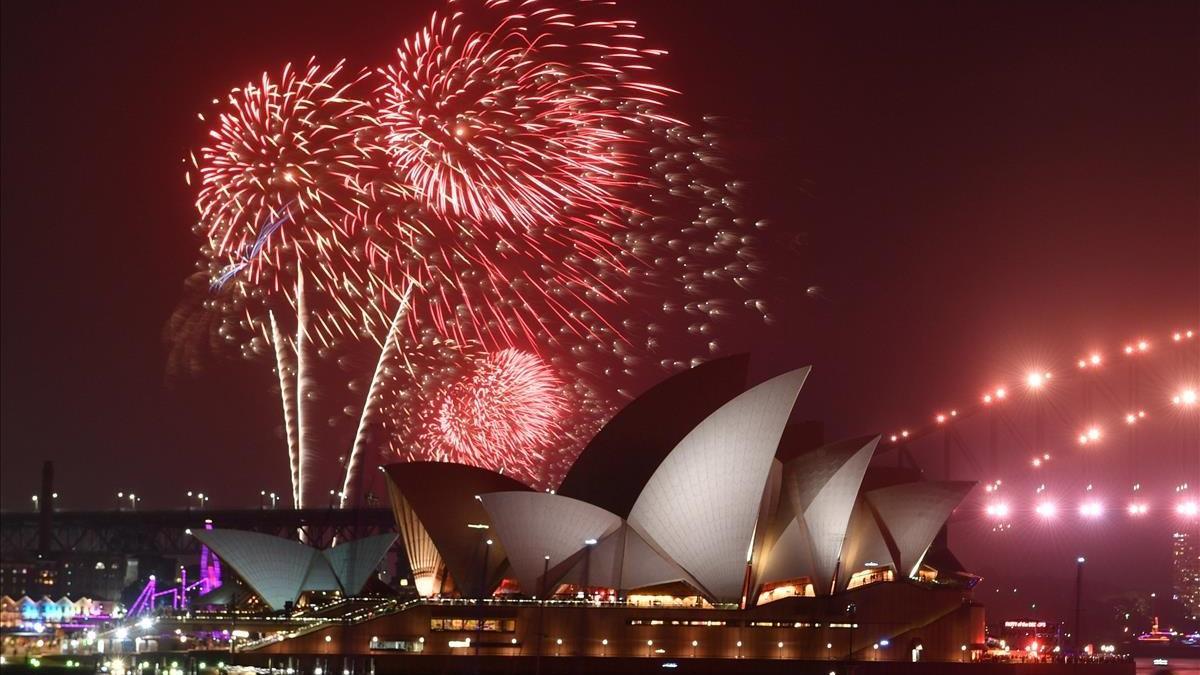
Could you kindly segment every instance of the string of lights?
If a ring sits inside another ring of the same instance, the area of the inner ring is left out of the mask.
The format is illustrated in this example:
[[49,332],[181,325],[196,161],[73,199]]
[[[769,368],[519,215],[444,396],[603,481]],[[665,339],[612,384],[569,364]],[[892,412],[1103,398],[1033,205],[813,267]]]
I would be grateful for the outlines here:
[[[1120,429],[1128,429],[1131,463],[1136,466],[1137,428],[1152,422],[1163,424],[1182,418],[1200,428],[1200,398],[1196,382],[1186,379],[1196,375],[1185,367],[1173,371],[1167,394],[1153,401],[1141,401],[1138,390],[1138,362],[1156,353],[1167,355],[1171,349],[1155,349],[1155,342],[1148,338],[1138,338],[1110,351],[1088,351],[1076,361],[1075,368],[1058,372],[1040,367],[1029,369],[1017,383],[1002,382],[985,389],[976,401],[964,406],[949,407],[933,414],[930,422],[889,433],[886,446],[900,451],[916,441],[943,433],[948,453],[954,425],[981,412],[988,413],[993,453],[997,445],[996,430],[1000,420],[1007,424],[1012,435],[1019,433],[1000,412],[1021,394],[1033,400],[1036,438],[1031,458],[1008,466],[1024,466],[1029,472],[1044,469],[1056,456],[1044,439],[1043,396],[1050,387],[1080,380],[1083,385],[1086,422],[1071,436],[1079,451],[1093,454],[1112,440],[1121,438]],[[1029,506],[1018,506],[1018,501],[1000,496],[1006,481],[1001,477],[985,483],[981,510],[994,531],[1008,530],[1016,517],[1031,517],[1036,520],[1051,520],[1069,513],[1071,509],[1052,496],[1045,483],[1038,483]],[[1186,521],[1200,519],[1200,502],[1193,496],[1191,482],[1185,479],[1175,483],[1169,493],[1156,499],[1149,496],[1135,473],[1132,477],[1132,494],[1123,511],[1134,519],[1149,515],[1157,504],[1169,504],[1165,510]],[[1109,393],[1110,406],[1124,412],[1098,415],[1093,406],[1093,390],[1099,386],[1095,375],[1122,357],[1130,362],[1130,390],[1127,399]],[[1080,519],[1096,520],[1114,510],[1089,480],[1074,510]],[[1163,341],[1165,348],[1196,346],[1197,329],[1174,331]],[[1188,474],[1188,443],[1200,442],[1183,432],[1184,453],[1180,458],[1185,478]],[[1200,447],[1191,447],[1192,458],[1200,461]],[[995,456],[990,471],[999,472],[999,462]],[[1086,466],[1089,455],[1080,455],[1081,464]]]

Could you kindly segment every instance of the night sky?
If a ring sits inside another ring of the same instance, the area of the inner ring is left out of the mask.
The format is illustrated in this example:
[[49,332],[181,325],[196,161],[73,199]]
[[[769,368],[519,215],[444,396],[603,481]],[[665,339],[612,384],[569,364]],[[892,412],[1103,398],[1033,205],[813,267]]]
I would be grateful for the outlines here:
[[[1086,349],[1115,347],[1142,334],[1161,336],[1200,323],[1200,102],[1197,85],[1198,6],[1191,2],[735,3],[716,1],[626,3],[649,41],[670,51],[660,77],[683,92],[676,102],[690,115],[722,115],[738,173],[753,183],[751,206],[791,236],[792,246],[773,253],[781,324],[755,344],[755,371],[763,377],[785,367],[814,364],[797,415],[825,420],[829,437],[887,431],[922,420],[948,401],[975,400],[981,387],[1039,362],[1068,366]],[[3,314],[2,505],[28,509],[42,460],[55,459],[64,508],[110,507],[117,489],[145,495],[146,507],[180,507],[186,489],[210,492],[213,507],[255,505],[260,488],[286,492],[286,454],[275,432],[280,414],[269,367],[221,360],[197,377],[167,377],[163,331],[197,255],[192,195],[184,184],[182,157],[204,140],[195,113],[231,87],[290,61],[350,59],[353,65],[382,64],[439,2],[392,3],[259,2],[155,3],[5,2],[3,12]],[[1113,558],[1108,581],[1119,587],[1121,566],[1136,565],[1142,585],[1162,581],[1165,542],[1142,535],[1150,552]],[[1047,547],[1046,561],[1075,559],[1074,539]],[[1119,480],[1117,463],[1090,462],[1095,481]],[[1168,366],[1162,377],[1197,376]],[[1046,574],[1070,575],[1071,565],[1063,563]]]

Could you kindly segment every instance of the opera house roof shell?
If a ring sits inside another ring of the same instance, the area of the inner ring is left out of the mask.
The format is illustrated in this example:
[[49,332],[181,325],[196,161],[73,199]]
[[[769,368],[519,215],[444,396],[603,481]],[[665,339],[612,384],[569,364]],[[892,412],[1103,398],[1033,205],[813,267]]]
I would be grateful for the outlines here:
[[618,594],[664,584],[685,584],[712,603],[752,605],[763,589],[789,583],[810,594],[825,595],[846,589],[864,574],[904,580],[919,575],[922,560],[946,520],[974,483],[903,479],[864,490],[864,483],[879,437],[864,437],[813,447],[799,447],[787,437],[789,417],[810,368],[789,371],[746,389],[747,358],[739,356],[709,362],[664,381],[625,406],[585,449],[556,493],[536,492],[510,478],[483,469],[430,461],[386,465],[392,502],[419,592],[424,596],[454,592],[471,597],[503,587],[528,596],[545,597],[561,586],[614,589]]

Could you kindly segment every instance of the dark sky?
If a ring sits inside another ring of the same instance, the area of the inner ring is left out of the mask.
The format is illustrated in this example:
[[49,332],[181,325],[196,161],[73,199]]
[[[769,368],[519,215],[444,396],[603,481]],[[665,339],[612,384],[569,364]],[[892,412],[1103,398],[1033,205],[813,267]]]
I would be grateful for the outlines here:
[[[1114,346],[1135,335],[1197,325],[1200,314],[1200,99],[1197,87],[1198,4],[1191,2],[734,3],[713,0],[627,4],[650,41],[671,51],[662,77],[682,91],[686,111],[730,117],[740,171],[753,182],[755,207],[797,238],[796,248],[777,254],[796,286],[776,308],[783,325],[755,351],[759,371],[814,363],[800,412],[826,421],[830,435],[887,431],[927,416],[944,402],[974,398],[983,384],[1037,362],[1072,363],[1082,349]],[[238,363],[215,364],[201,378],[166,380],[162,331],[196,255],[191,202],[179,160],[202,140],[195,114],[213,96],[287,61],[351,59],[357,65],[382,64],[438,3],[262,2],[168,3],[7,2],[3,4],[3,421],[0,475],[4,508],[26,508],[42,459],[55,459],[65,507],[107,506],[117,490],[138,491],[150,505],[179,506],[187,489],[210,491],[215,506],[255,503],[260,487],[285,491],[284,456],[273,433],[278,416],[269,369]],[[823,289],[817,299],[797,292],[811,283]]]

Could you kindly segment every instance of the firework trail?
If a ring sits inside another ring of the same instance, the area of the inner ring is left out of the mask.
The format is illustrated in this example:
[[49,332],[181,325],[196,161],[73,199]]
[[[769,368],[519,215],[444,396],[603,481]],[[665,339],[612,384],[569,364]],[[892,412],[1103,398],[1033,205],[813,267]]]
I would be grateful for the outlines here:
[[406,314],[413,285],[410,283],[396,312],[381,349],[362,408],[350,456],[348,460],[340,500],[342,508],[354,502],[356,488],[359,479],[361,458],[366,449],[369,425],[375,420],[383,394],[381,390],[386,381],[385,365],[394,357],[399,346],[401,322]]
[[297,424],[296,370],[290,357],[294,352],[294,348],[281,331],[272,311],[269,316],[275,353],[276,369],[278,375],[285,428],[285,436],[288,450],[294,506],[300,508],[299,454],[299,435]]

